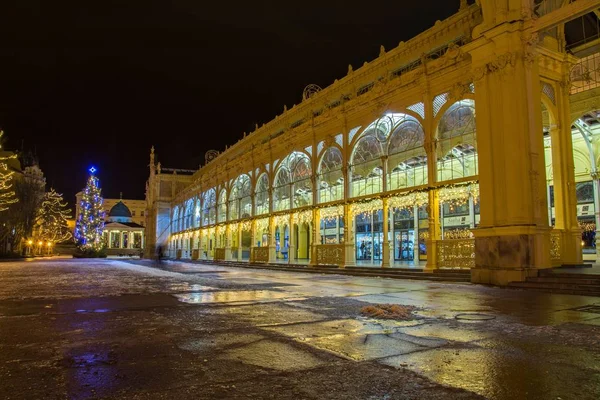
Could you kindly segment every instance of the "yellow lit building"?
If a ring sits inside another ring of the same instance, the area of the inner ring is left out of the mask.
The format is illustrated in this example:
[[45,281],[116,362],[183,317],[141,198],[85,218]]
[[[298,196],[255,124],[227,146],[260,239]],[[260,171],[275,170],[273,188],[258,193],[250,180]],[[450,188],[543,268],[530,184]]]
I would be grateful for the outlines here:
[[349,66],[347,76],[322,90],[312,84],[304,90],[302,101],[218,154],[211,154],[200,171],[167,170],[156,164],[152,150],[146,201],[148,254],[161,245],[175,258],[242,260],[260,263],[280,262],[346,266],[366,264],[389,267],[397,263],[424,263],[425,272],[443,268],[471,268],[472,281],[501,285],[536,275],[541,269],[582,263],[582,227],[593,232],[599,224],[597,157],[600,95],[598,39],[567,48],[565,23],[600,8],[600,0],[559,1],[483,0],[469,6],[465,0],[456,14],[388,52],[382,48],[379,57],[357,69]]

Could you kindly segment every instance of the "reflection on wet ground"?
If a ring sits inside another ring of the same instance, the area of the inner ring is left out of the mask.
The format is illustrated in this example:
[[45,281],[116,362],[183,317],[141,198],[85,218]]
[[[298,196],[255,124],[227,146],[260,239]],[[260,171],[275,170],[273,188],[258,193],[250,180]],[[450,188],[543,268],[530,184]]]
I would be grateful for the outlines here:
[[[600,298],[527,292],[462,284],[448,284],[328,275],[320,275],[168,263],[158,267],[146,262],[87,261],[53,261],[0,264],[0,398],[175,398],[392,399],[401,398],[580,399],[600,399]],[[416,306],[414,319],[406,321],[380,320],[360,316],[360,307],[378,302]]]

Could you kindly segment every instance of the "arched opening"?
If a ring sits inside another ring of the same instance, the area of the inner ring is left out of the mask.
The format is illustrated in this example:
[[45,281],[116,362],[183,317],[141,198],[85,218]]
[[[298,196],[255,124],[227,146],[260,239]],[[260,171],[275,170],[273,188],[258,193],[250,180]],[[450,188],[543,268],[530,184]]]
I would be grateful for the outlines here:
[[310,158],[305,154],[301,152],[293,152],[282,161],[275,176],[273,195],[274,211],[284,211],[293,208],[299,208],[312,205],[312,171]]
[[275,234],[276,258],[279,260],[287,260],[289,257],[289,249],[290,245],[289,238],[289,226],[286,224],[282,226],[277,226],[275,230]]
[[216,190],[213,188],[203,194],[202,207],[202,226],[214,225],[216,222]]
[[227,191],[224,189],[222,189],[219,195],[217,205],[217,219],[218,223],[227,221]]
[[413,117],[409,116],[405,116],[395,128],[389,139],[388,148],[388,160],[389,178],[388,190],[396,190],[411,187],[424,185],[428,183],[427,160],[427,156],[424,147],[424,132],[420,123]]
[[251,186],[250,177],[244,173],[236,179],[231,190],[229,201],[229,220],[235,220],[243,218],[248,218],[252,216]]
[[383,146],[387,140],[388,128],[388,124],[381,121],[389,119],[384,117],[366,129],[362,136],[355,144],[350,163],[351,179],[351,197],[358,197],[372,194],[379,193],[383,190],[383,168],[382,164]]
[[438,182],[454,180],[471,176],[476,176],[478,173],[478,163],[476,143],[475,104],[473,100],[467,99],[456,102],[449,107],[440,120],[437,131],[438,145]]
[[310,259],[310,225],[307,223],[302,223],[298,224],[294,224],[294,244],[296,251],[296,260],[300,261],[304,261]]
[[319,183],[319,203],[325,203],[335,201],[342,200],[344,195],[343,159],[342,153],[338,147],[329,147],[322,156],[318,171]]
[[258,215],[269,214],[269,201],[270,203],[269,194],[269,180],[267,174],[263,173],[259,178],[256,185],[255,194],[255,214]]
[[[469,99],[464,99],[451,104],[443,114],[438,124],[437,133],[438,146],[437,151],[437,173],[439,182],[460,180],[470,177],[477,177],[478,171],[475,101]],[[443,189],[444,197],[440,191],[440,201],[441,205],[440,214],[442,239],[463,239],[472,238],[471,229],[476,227],[479,223],[480,213],[478,195],[471,195],[473,187],[465,186],[455,192],[456,197],[452,197],[452,191]]]

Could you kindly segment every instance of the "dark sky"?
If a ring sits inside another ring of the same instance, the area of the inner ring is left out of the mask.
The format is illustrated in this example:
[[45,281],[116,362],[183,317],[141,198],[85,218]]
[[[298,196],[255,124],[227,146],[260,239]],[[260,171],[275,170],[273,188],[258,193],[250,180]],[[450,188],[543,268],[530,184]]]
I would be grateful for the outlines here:
[[460,0],[383,1],[321,0],[253,2],[243,1],[161,0],[90,0],[84,1],[10,0],[0,4],[0,125],[8,138],[7,149],[34,149],[49,183],[72,203],[74,194],[84,186],[88,166],[97,165],[105,197],[143,198],[150,146],[154,144],[159,162],[168,167],[198,168],[207,149],[222,149],[253,129],[255,123],[263,124],[282,112],[284,104],[300,103],[304,86],[314,82],[324,88],[346,74],[348,63],[356,67],[377,57],[381,43],[389,50],[457,11]]

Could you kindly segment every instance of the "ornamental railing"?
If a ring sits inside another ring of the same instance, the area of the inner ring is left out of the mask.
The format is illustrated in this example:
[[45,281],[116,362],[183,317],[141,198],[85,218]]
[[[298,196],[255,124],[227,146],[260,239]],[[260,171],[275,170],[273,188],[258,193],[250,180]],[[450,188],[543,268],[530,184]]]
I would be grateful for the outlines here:
[[451,239],[436,242],[437,248],[437,260],[438,268],[467,269],[475,268],[475,243],[474,239]]
[[215,251],[214,256],[214,260],[219,260],[224,261],[225,259],[225,248],[216,248]]
[[268,263],[269,259],[269,247],[253,247],[251,250],[250,262],[253,263]]
[[316,265],[336,265],[342,267],[345,265],[345,246],[342,244],[327,244],[323,245],[316,245]]
[[555,231],[557,232],[552,231],[550,234],[550,256],[552,265],[560,265],[561,262],[562,250],[561,231]]

